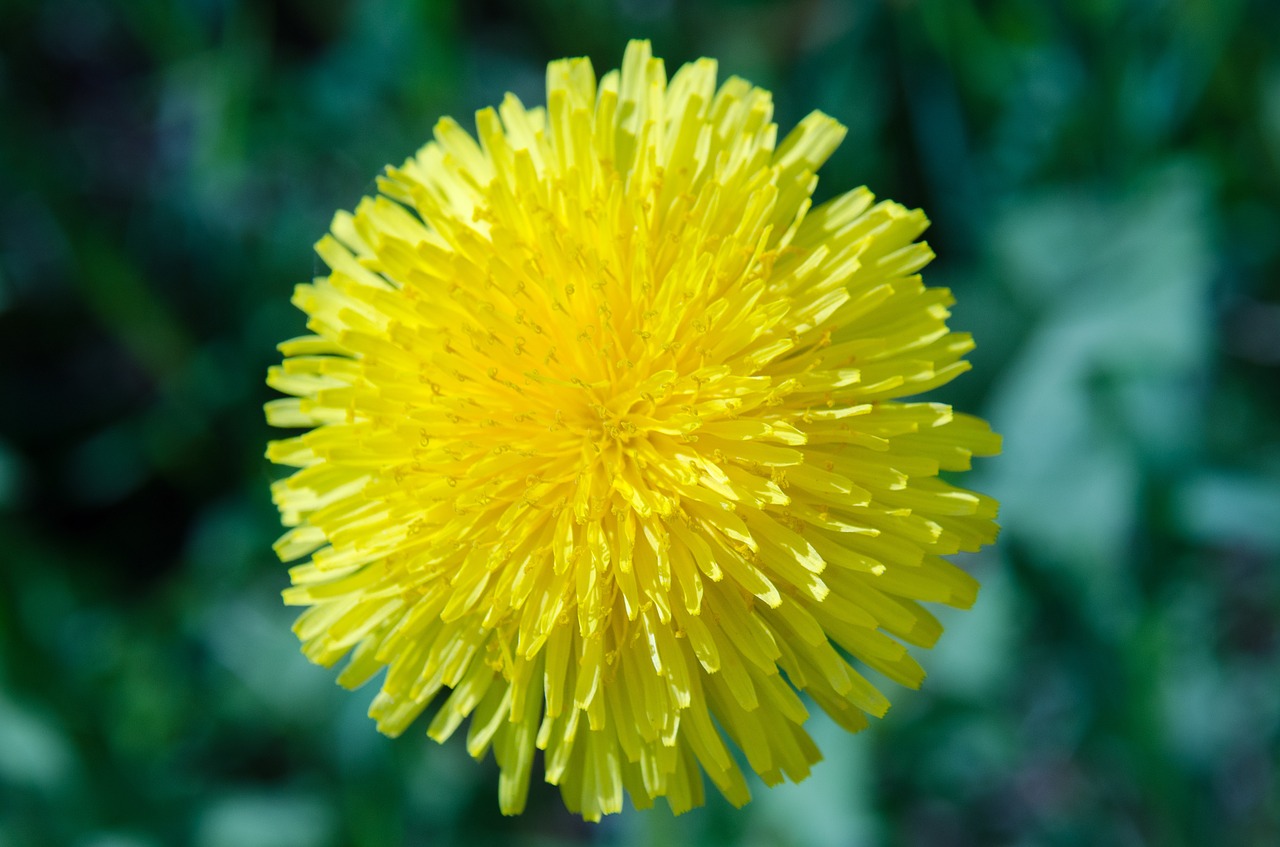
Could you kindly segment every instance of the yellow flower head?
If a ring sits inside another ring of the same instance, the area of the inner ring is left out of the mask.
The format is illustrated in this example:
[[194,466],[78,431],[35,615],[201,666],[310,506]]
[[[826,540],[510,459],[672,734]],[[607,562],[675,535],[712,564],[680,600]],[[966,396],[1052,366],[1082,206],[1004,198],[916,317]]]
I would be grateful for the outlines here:
[[316,248],[332,272],[295,291],[311,334],[286,342],[267,382],[290,397],[267,404],[269,422],[310,431],[269,445],[270,460],[300,469],[272,487],[287,532],[275,546],[282,559],[310,558],[292,569],[286,602],[307,607],[294,627],[309,658],[326,666],[351,653],[338,681],[352,688],[387,669],[369,714],[392,736],[432,706],[429,736],[443,742],[468,718],[467,750],[477,758],[494,749],[503,813],[523,810],[536,749],[569,808],[590,820],[665,796],[676,813],[703,803],[703,774],[735,805],[750,799],[733,745],[766,783],[803,779],[821,755],[803,726],[810,713],[800,690],[842,726],[856,732],[889,707],[860,667],[915,688],[924,673],[903,645],[931,646],[941,627],[920,601],[970,606],[978,585],[940,557],[994,541],[996,502],[938,479],[1000,449],[987,424],[937,403],[901,401],[963,373],[972,339],[947,329],[949,291],[923,286],[925,216],[857,189],[813,209],[814,174],[843,138],[843,126],[813,112],[778,144],[769,93],[735,77],[716,87],[716,63],[702,58],[668,77],[646,42],[631,42],[619,71],[597,78],[585,58],[549,64],[546,108],[526,109],[513,95],[476,115],[478,141],[447,118],[416,156],[378,181],[380,195],[337,217]]

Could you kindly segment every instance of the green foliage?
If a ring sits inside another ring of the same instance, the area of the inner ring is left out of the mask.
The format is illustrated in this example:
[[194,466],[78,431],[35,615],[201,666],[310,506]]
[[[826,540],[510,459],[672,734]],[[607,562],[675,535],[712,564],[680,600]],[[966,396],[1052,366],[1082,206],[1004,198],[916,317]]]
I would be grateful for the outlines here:
[[[1280,6],[1261,0],[782,2],[778,0],[302,3],[10,0],[0,6],[0,751],[0,847],[193,845],[215,847],[435,844],[979,845],[1280,844],[1280,135]],[[850,126],[849,138],[822,174],[821,197],[858,184],[930,212],[938,259],[925,279],[957,291],[955,327],[976,333],[975,371],[944,391],[944,399],[987,415],[1006,437],[1006,452],[966,481],[1002,499],[1004,534],[995,551],[965,562],[985,585],[974,611],[950,615],[923,691],[899,694],[887,719],[853,738],[814,718],[827,760],[804,785],[765,790],[741,813],[718,801],[675,820],[662,810],[585,825],[565,815],[554,790],[536,785],[525,817],[497,817],[493,763],[473,764],[459,742],[437,747],[416,731],[389,742],[364,718],[367,697],[346,695],[300,656],[278,595],[288,578],[269,550],[278,528],[267,492],[263,377],[277,341],[302,331],[289,291],[320,268],[310,249],[337,207],[352,207],[383,165],[409,155],[444,113],[462,117],[511,91],[538,102],[546,60],[585,53],[609,69],[633,36],[651,37],[670,68],[702,54],[774,91],[784,128],[816,106]]]

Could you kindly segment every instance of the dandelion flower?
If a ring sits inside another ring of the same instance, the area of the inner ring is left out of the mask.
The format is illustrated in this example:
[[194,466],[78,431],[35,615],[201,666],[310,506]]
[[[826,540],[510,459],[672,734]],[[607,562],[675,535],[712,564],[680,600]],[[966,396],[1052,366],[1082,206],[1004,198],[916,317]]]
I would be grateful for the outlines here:
[[677,814],[704,802],[703,773],[735,805],[750,799],[742,761],[768,784],[804,778],[821,754],[804,728],[812,703],[854,733],[889,707],[864,670],[915,688],[925,675],[905,646],[930,647],[942,629],[921,602],[970,606],[978,584],[941,557],[994,541],[996,502],[938,478],[1000,448],[987,424],[936,402],[903,402],[964,372],[971,337],[947,329],[949,291],[923,286],[925,216],[857,189],[813,208],[816,171],[845,135],[836,120],[815,111],[778,144],[769,93],[735,77],[716,85],[716,63],[702,58],[668,77],[646,42],[630,43],[621,68],[598,79],[585,58],[549,64],[546,108],[526,108],[513,96],[476,115],[476,138],[446,117],[420,152],[378,180],[379,195],[338,216],[316,248],[331,272],[295,290],[311,334],[285,342],[267,382],[290,397],[267,404],[270,424],[310,430],[269,445],[269,459],[298,469],[272,488],[287,531],[275,548],[293,567],[286,602],[307,607],[294,627],[310,660],[328,666],[349,655],[338,681],[354,688],[386,669],[369,714],[392,737],[430,708],[429,736],[443,743],[469,719],[465,745],[476,759],[494,751],[503,813],[522,811],[537,751],[569,809],[589,820],[664,796]]

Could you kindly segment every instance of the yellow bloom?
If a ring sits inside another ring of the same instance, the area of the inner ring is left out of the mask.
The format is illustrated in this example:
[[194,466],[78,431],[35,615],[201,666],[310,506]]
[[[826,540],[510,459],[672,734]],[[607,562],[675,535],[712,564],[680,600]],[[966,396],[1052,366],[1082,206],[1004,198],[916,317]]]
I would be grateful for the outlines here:
[[767,784],[804,778],[821,755],[803,727],[809,712],[799,690],[851,732],[890,705],[858,667],[915,688],[924,674],[902,643],[930,647],[941,627],[920,601],[970,606],[977,582],[939,557],[993,541],[996,502],[937,479],[1000,447],[986,423],[932,402],[899,402],[963,373],[972,339],[947,329],[949,291],[924,287],[917,273],[930,259],[924,215],[857,189],[813,209],[815,172],[844,136],[842,125],[815,111],[778,145],[769,93],[735,77],[716,87],[716,63],[702,58],[668,78],[646,42],[630,43],[621,70],[598,79],[585,58],[550,63],[546,109],[527,109],[513,96],[476,116],[478,143],[452,119],[438,122],[434,140],[379,181],[380,195],[337,217],[316,248],[332,272],[295,292],[312,334],[286,342],[267,382],[292,397],[267,404],[271,424],[311,431],[269,445],[270,460],[300,469],[272,489],[288,531],[275,546],[283,560],[311,557],[292,569],[286,602],[307,607],[294,627],[309,658],[326,666],[351,653],[338,681],[352,688],[387,670],[370,712],[382,732],[396,736],[434,702],[429,736],[443,742],[469,717],[466,748],[478,759],[491,747],[501,769],[501,811],[522,811],[536,747],[568,807],[591,821],[622,808],[624,790],[639,808],[665,796],[677,814],[703,802],[703,771],[734,805],[750,797],[730,740]]

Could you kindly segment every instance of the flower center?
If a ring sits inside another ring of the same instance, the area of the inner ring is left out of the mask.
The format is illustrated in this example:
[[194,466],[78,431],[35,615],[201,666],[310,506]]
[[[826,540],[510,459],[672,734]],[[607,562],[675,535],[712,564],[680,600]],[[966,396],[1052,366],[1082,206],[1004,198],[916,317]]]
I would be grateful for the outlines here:
[[630,442],[640,431],[629,415],[624,414],[620,415],[612,413],[605,409],[602,419],[603,430],[606,439],[622,444]]
[[608,450],[615,445],[627,445],[643,433],[634,412],[640,404],[634,397],[615,396],[606,400],[600,399],[599,392],[592,390],[592,396],[576,410],[576,419],[571,424],[577,424],[585,439],[602,451]]

